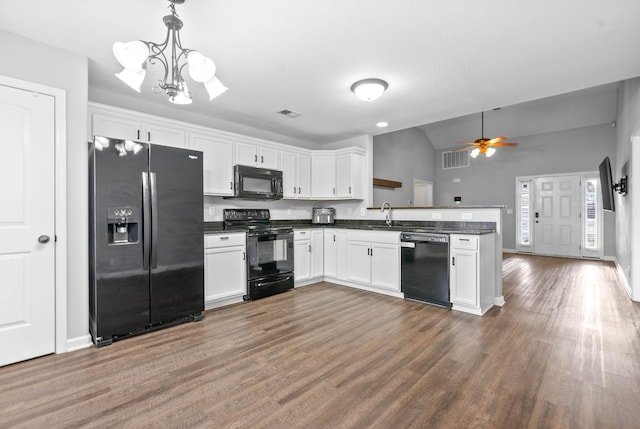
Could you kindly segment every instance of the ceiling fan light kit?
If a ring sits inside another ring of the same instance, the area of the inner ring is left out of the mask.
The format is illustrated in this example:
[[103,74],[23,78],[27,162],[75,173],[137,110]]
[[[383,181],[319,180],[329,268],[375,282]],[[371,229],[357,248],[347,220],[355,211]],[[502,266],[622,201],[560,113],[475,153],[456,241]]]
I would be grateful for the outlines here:
[[504,142],[506,137],[501,136],[491,139],[484,138],[484,112],[481,112],[481,138],[475,140],[473,143],[469,142],[461,142],[467,147],[460,148],[455,150],[466,150],[473,148],[470,153],[471,158],[477,158],[480,154],[484,154],[488,158],[495,154],[496,150],[495,147],[501,147],[516,146],[519,144],[515,142]]
[[138,92],[145,77],[147,65],[158,62],[164,67],[164,75],[152,89],[156,93],[166,92],[169,97],[169,101],[176,104],[192,104],[192,94],[183,78],[182,73],[184,67],[188,66],[189,75],[195,82],[202,83],[207,91],[211,100],[228,90],[215,75],[216,67],[213,61],[197,51],[183,48],[179,32],[183,25],[175,10],[175,4],[182,4],[186,0],[169,0],[171,13],[163,17],[163,21],[167,28],[167,33],[164,41],[160,43],[141,41],[133,41],[125,43],[119,42],[114,43],[113,48],[114,55],[118,61],[124,68],[120,73],[116,73],[116,77]]
[[388,87],[388,83],[382,79],[372,78],[365,79],[355,82],[351,87],[351,91],[360,99],[364,101],[372,101],[377,99],[381,97],[384,92]]

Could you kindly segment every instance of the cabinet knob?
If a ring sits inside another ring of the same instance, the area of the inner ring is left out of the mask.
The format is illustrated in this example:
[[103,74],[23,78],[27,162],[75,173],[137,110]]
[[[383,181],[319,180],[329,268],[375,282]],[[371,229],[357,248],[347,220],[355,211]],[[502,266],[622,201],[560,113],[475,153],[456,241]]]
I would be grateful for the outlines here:
[[301,189],[299,186],[298,188],[298,192],[300,195],[301,191]]

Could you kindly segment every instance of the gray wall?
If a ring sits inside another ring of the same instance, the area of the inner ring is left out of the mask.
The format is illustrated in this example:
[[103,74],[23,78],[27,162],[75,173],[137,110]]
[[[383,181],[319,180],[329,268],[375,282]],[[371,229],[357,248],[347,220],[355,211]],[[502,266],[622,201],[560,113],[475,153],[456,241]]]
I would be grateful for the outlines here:
[[373,137],[373,177],[402,182],[402,188],[391,189],[373,188],[373,206],[379,206],[386,200],[393,206],[410,206],[413,199],[413,179],[417,179],[434,182],[435,174],[435,149],[424,133],[424,132],[416,128],[407,129],[380,135]]
[[[618,181],[622,175],[627,175],[630,189],[636,184],[631,166],[631,155],[632,149],[631,136],[640,135],[640,78],[622,82],[619,91],[618,103],[617,138],[617,162],[612,166],[614,181]],[[624,196],[617,195],[615,202],[616,206],[616,260],[625,275],[628,284],[632,285],[634,298],[640,299],[640,292],[634,284],[640,282],[632,277],[632,256],[634,244],[631,239],[633,217],[631,192]],[[636,251],[640,250],[640,245],[635,242]],[[638,213],[634,213],[637,221]]]
[[68,338],[77,338],[88,334],[88,220],[87,209],[88,205],[87,184],[87,126],[88,68],[86,57],[75,54],[18,36],[0,30],[0,51],[4,57],[0,64],[0,74],[18,79],[66,90],[67,199],[67,248],[68,280],[67,289],[68,297],[67,308]]
[[[471,160],[471,166],[466,168],[443,170],[440,162],[436,162],[436,177],[434,189],[434,205],[453,205],[453,196],[462,196],[462,205],[474,205],[499,204],[506,205],[508,209],[515,209],[515,177],[520,176],[595,171],[604,157],[608,156],[615,162],[616,130],[609,125],[594,126],[533,136],[511,139],[519,142],[519,146],[512,148],[499,148],[493,157],[487,158],[482,156]],[[515,249],[515,214],[507,214],[506,209],[503,213],[503,249]],[[604,235],[604,256],[611,256],[615,254],[614,246],[615,228],[613,215],[605,212]],[[438,151],[436,159],[440,160],[442,151]],[[454,178],[460,179],[459,183],[453,183]]]

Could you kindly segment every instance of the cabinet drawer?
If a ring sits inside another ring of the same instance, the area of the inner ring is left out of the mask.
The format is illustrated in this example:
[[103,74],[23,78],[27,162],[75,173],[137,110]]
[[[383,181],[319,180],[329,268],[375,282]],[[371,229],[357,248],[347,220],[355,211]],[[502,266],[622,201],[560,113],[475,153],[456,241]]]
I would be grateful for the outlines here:
[[306,240],[311,238],[311,230],[294,230],[294,240]]
[[452,247],[457,249],[476,250],[478,249],[478,236],[460,235],[451,235],[450,239]]
[[246,235],[243,233],[238,233],[226,234],[223,233],[219,234],[209,234],[205,235],[205,248],[211,248],[222,247],[235,246],[239,245],[244,246],[246,243]]

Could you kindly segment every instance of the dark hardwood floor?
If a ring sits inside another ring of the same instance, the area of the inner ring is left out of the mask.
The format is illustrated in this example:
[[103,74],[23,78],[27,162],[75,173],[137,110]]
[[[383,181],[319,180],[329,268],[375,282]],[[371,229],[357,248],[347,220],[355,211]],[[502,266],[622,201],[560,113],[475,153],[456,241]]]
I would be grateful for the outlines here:
[[326,283],[308,286],[284,294],[207,312],[204,320],[117,342],[107,347],[48,356],[0,368],[0,428],[109,427],[202,428],[526,428],[631,428],[640,426],[640,305],[629,300],[612,263],[506,254],[504,261],[505,307],[493,307],[484,318]]

